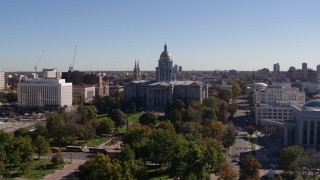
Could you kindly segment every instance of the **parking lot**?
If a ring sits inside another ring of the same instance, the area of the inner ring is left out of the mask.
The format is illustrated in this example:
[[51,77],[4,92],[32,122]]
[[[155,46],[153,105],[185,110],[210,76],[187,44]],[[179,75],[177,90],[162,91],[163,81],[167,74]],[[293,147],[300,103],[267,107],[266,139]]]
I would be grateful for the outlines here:
[[33,129],[35,125],[42,122],[43,121],[35,120],[24,120],[18,121],[14,119],[6,118],[1,118],[0,121],[0,130],[2,130],[8,132],[12,132],[20,128],[24,128]]

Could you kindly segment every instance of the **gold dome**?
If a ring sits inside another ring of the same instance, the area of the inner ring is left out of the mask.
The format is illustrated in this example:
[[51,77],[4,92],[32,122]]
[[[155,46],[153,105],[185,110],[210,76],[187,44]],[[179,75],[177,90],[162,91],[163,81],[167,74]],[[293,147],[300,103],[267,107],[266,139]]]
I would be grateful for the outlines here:
[[165,43],[164,47],[164,51],[161,53],[160,58],[166,58],[170,59],[171,57],[170,53],[167,51],[167,47]]

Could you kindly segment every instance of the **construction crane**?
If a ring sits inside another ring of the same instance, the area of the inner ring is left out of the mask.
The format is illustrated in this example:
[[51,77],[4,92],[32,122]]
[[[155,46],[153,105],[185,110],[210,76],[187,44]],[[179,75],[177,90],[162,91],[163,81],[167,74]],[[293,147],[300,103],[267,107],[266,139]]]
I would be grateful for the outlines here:
[[73,68],[75,60],[77,48],[77,44],[76,44],[74,53],[73,62],[74,63],[70,64],[69,69],[69,71],[73,71]]
[[34,68],[37,74],[37,67],[39,63],[42,58],[43,54],[44,54],[45,50],[43,50],[39,58],[38,59],[37,63],[34,67]]

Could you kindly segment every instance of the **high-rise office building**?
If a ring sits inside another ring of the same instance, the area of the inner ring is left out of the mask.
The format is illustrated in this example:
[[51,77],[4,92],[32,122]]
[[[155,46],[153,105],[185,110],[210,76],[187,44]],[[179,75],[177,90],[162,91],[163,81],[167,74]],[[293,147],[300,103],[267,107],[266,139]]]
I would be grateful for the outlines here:
[[280,67],[279,63],[277,63],[273,65],[273,73],[274,75],[278,75],[280,72]]
[[302,63],[302,69],[303,71],[307,71],[307,63],[303,62],[305,63]]

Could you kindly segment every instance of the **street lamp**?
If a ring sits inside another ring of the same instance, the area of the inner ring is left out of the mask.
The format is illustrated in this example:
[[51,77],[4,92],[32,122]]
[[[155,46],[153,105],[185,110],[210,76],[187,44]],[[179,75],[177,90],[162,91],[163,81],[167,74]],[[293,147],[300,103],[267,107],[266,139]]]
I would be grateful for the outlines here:
[[72,158],[73,152],[71,152],[70,155],[70,163],[72,163]]

